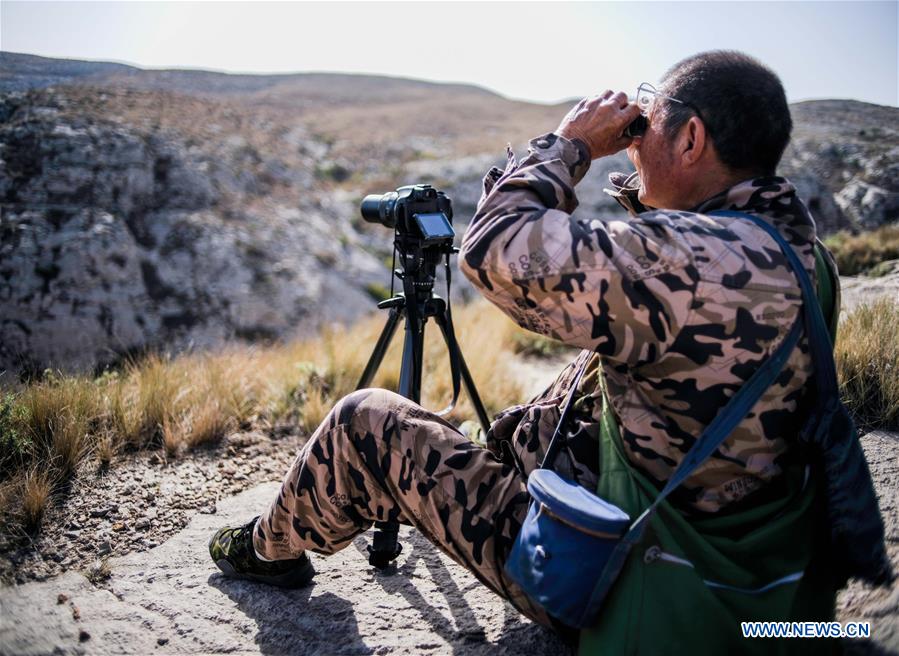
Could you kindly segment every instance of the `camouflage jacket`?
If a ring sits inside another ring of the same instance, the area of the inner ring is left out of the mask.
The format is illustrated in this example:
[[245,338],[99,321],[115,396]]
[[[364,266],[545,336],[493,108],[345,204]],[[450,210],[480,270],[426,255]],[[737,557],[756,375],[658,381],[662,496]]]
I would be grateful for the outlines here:
[[[707,215],[716,208],[754,212],[775,225],[794,248],[814,281],[814,221],[788,181],[778,176],[747,180],[686,211],[654,210],[615,218],[572,215],[578,203],[574,188],[591,164],[581,146],[551,133],[531,141],[528,157],[517,163],[510,149],[506,169],[488,171],[478,209],[463,237],[459,266],[481,293],[524,328],[585,349],[541,396],[499,413],[488,434],[488,446],[506,456],[539,449],[540,437],[551,434],[558,420],[560,403],[579,364],[586,358],[594,359],[582,381],[565,464],[555,466],[588,487],[595,486],[598,463],[597,440],[601,407],[596,374],[602,370],[629,461],[661,486],[706,426],[766,357],[775,350],[799,315],[801,295],[797,281],[776,242],[749,221]],[[778,491],[785,463],[796,456],[795,437],[805,415],[806,389],[812,366],[804,337],[777,379],[719,450],[693,473],[671,499],[683,509],[704,513],[736,508]]]

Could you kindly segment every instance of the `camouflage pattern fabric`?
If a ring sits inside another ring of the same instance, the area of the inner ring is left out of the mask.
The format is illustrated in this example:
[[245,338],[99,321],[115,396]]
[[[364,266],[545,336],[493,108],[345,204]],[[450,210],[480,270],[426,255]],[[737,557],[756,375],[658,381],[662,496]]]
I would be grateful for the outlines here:
[[[341,399],[306,443],[284,479],[278,498],[261,517],[253,536],[256,553],[269,560],[293,559],[306,550],[326,555],[341,550],[376,521],[397,521],[414,527],[494,591],[510,600],[524,615],[550,627],[551,619],[504,576],[503,566],[525,516],[529,499],[525,479],[515,468],[498,460],[490,451],[476,446],[446,421],[396,393],[380,389],[359,390]],[[525,455],[528,468],[533,469],[535,462]]]
[[[524,328],[594,352],[593,375],[585,377],[569,452],[576,472],[594,471],[600,407],[595,376],[603,371],[629,460],[661,487],[704,428],[784,337],[799,313],[801,298],[798,283],[777,244],[749,221],[707,215],[716,208],[752,212],[775,225],[794,248],[814,281],[814,221],[786,178],[770,177],[747,180],[705,201],[692,211],[654,210],[615,219],[573,215],[578,203],[574,188],[589,169],[590,160],[582,146],[551,133],[531,141],[528,157],[517,163],[510,150],[504,172],[494,167],[485,178],[482,199],[463,239],[459,266],[482,293]],[[685,510],[714,513],[736,505],[754,492],[750,504],[765,494],[776,494],[786,460],[796,457],[795,437],[802,420],[811,363],[804,338],[775,382],[725,443],[672,495],[672,502]],[[494,443],[524,443],[533,450],[558,419],[558,395],[573,371],[571,367],[534,403],[506,411],[488,437]]]

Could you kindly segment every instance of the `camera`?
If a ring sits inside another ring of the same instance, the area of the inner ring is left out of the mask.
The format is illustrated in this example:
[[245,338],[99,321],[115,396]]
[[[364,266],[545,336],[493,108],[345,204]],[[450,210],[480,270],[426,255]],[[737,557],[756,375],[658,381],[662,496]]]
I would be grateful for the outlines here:
[[448,241],[452,243],[455,234],[451,224],[453,213],[450,199],[443,193],[426,184],[417,184],[399,187],[396,191],[365,196],[361,204],[361,214],[364,220],[371,223],[377,223],[389,228],[395,228],[398,233],[420,241],[425,245]]

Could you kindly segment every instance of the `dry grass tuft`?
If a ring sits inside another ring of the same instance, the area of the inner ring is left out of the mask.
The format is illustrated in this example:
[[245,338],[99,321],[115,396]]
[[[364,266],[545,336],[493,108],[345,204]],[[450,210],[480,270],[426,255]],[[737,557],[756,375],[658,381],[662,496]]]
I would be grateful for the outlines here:
[[92,563],[86,571],[84,576],[94,585],[98,585],[108,580],[112,574],[111,566],[109,564],[108,559],[104,558]]
[[186,447],[190,449],[205,445],[214,444],[227,435],[234,423],[234,414],[221,409],[218,399],[210,398],[191,414],[189,423],[183,433],[182,438]]
[[854,235],[844,231],[826,238],[825,243],[833,254],[841,275],[855,275],[868,272],[887,260],[899,259],[899,225],[894,224],[883,226],[876,230]]
[[118,445],[112,435],[107,434],[98,438],[94,451],[94,454],[101,470],[105,470],[109,468],[118,453]]
[[163,450],[168,458],[173,458],[178,455],[183,445],[183,441],[182,437],[183,433],[182,429],[174,419],[165,418],[161,428],[161,439]]
[[326,416],[333,404],[330,399],[323,390],[317,387],[312,387],[306,394],[305,400],[302,406],[299,422],[300,429],[307,433],[312,433]]
[[887,430],[899,430],[899,303],[884,296],[873,304],[860,306],[840,323],[835,355],[843,400],[852,411],[861,429],[876,428]]
[[19,491],[21,502],[21,515],[18,521],[26,531],[33,532],[39,528],[41,520],[51,498],[53,485],[51,473],[47,470],[34,467],[26,472],[22,478]]

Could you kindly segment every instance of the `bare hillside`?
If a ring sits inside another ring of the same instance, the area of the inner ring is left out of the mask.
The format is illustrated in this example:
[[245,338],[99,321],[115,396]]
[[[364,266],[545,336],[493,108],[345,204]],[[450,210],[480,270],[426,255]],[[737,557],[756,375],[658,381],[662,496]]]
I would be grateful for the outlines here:
[[[95,367],[148,348],[209,347],[230,340],[276,339],[315,330],[323,322],[350,320],[371,308],[389,282],[390,230],[362,222],[357,209],[362,196],[417,182],[434,184],[454,200],[456,233],[461,234],[480,194],[481,178],[490,165],[502,162],[507,142],[520,153],[528,139],[554,128],[568,108],[512,101],[479,87],[383,77],[339,74],[247,75],[182,70],[145,70],[120,64],[58,60],[0,52],[0,300],[0,370],[39,371],[48,366]],[[782,167],[814,211],[822,235],[840,228],[863,229],[896,220],[899,215],[899,109],[830,99],[794,105],[795,138]],[[621,210],[602,191],[610,171],[631,169],[622,153],[596,162],[578,189],[581,211],[615,215]],[[457,275],[459,294],[467,294],[465,279]]]

